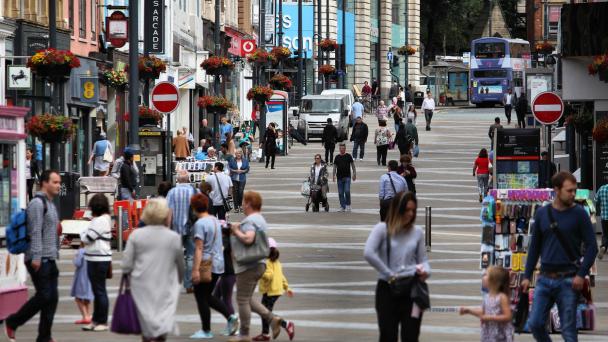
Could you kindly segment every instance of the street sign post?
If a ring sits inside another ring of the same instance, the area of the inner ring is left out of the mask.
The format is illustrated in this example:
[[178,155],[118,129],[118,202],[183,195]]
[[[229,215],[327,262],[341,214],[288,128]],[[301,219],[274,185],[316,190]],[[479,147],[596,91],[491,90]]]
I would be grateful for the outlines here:
[[553,158],[551,150],[551,126],[560,120],[564,111],[564,105],[562,99],[555,93],[547,91],[540,93],[534,98],[531,106],[535,119],[545,126],[546,126],[546,136],[548,160],[546,161],[545,184],[539,184],[539,187],[545,186],[545,187],[549,186],[549,180],[551,176],[551,162]]
[[155,109],[162,113],[167,114],[172,112],[178,107],[179,103],[179,93],[177,87],[173,83],[167,82],[159,82],[153,89],[151,93],[151,100],[153,105]]
[[393,53],[392,51],[388,51],[387,54],[387,58],[388,62],[391,62],[392,64],[393,58]]

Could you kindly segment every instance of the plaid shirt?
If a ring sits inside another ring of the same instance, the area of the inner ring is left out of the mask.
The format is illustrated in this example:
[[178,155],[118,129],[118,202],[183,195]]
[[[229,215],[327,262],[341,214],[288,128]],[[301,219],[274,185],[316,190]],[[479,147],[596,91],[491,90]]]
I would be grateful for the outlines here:
[[385,105],[383,106],[378,106],[376,111],[376,115],[378,119],[386,118],[388,115],[389,108]]
[[181,235],[185,235],[188,231],[187,227],[186,227],[188,219],[190,204],[190,200],[193,195],[199,191],[189,184],[178,184],[177,186],[170,190],[167,196],[168,205],[173,214],[172,221],[172,230]]
[[601,219],[604,220],[608,220],[608,184],[604,184],[606,185],[601,186],[598,191],[596,196],[596,200],[599,206]]
[[27,229],[30,240],[30,245],[25,254],[25,260],[34,260],[39,261],[43,258],[54,260],[58,258],[59,242],[57,232],[57,228],[59,221],[59,217],[54,203],[42,192],[38,192],[35,196],[42,196],[46,198],[46,203],[47,209],[45,214],[44,209],[44,201],[40,198],[35,198],[31,200],[27,208]]

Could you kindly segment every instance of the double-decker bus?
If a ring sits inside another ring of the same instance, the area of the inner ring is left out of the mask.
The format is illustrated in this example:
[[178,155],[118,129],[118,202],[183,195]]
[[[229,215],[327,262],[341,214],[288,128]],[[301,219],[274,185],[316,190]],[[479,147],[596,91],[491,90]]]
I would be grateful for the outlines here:
[[529,42],[521,39],[509,39],[489,37],[484,37],[472,41],[471,46],[470,69],[470,101],[478,106],[500,104],[504,94],[511,88],[518,97],[524,87],[525,69],[531,67],[531,58]]

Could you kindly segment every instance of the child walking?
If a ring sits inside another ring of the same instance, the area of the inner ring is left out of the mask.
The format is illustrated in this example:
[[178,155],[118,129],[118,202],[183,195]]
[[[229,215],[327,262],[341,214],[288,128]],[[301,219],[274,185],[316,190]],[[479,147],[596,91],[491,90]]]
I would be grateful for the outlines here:
[[481,342],[512,342],[513,338],[512,313],[509,300],[509,272],[504,268],[495,266],[491,266],[483,278],[484,286],[488,289],[489,293],[484,297],[482,307],[480,308],[470,308],[460,307],[460,315],[469,314],[478,317],[481,321]]
[[75,301],[82,316],[80,320],[75,321],[75,324],[82,324],[84,325],[91,324],[92,317],[90,309],[90,303],[94,298],[91,285],[87,273],[87,264],[84,259],[85,248],[82,243],[72,262],[76,267],[70,296],[75,297]]
[[[287,280],[283,273],[280,261],[278,260],[280,256],[276,241],[272,238],[268,239],[270,250],[269,257],[266,263],[266,270],[259,282],[259,289],[263,296],[262,299],[262,303],[268,310],[272,311],[275,303],[284,293],[286,290],[288,297],[293,297],[293,291],[289,288]],[[253,338],[253,341],[270,341],[269,329],[269,325],[266,321],[262,320],[262,334],[259,335]],[[289,332],[290,340],[292,340],[294,333],[294,327],[292,322],[283,321],[282,326]]]

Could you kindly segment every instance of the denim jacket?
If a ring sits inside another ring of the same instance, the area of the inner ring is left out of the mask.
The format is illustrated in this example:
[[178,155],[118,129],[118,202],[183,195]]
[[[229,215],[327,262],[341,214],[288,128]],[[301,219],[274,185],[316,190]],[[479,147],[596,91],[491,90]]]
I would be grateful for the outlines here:
[[242,158],[242,164],[240,168],[240,170],[247,170],[245,171],[247,172],[239,174],[232,171],[235,170],[239,169],[237,165],[237,162],[235,158],[232,158],[229,162],[229,166],[232,181],[236,181],[240,182],[242,181],[246,181],[246,175],[249,171],[250,167],[249,162],[246,158]]

